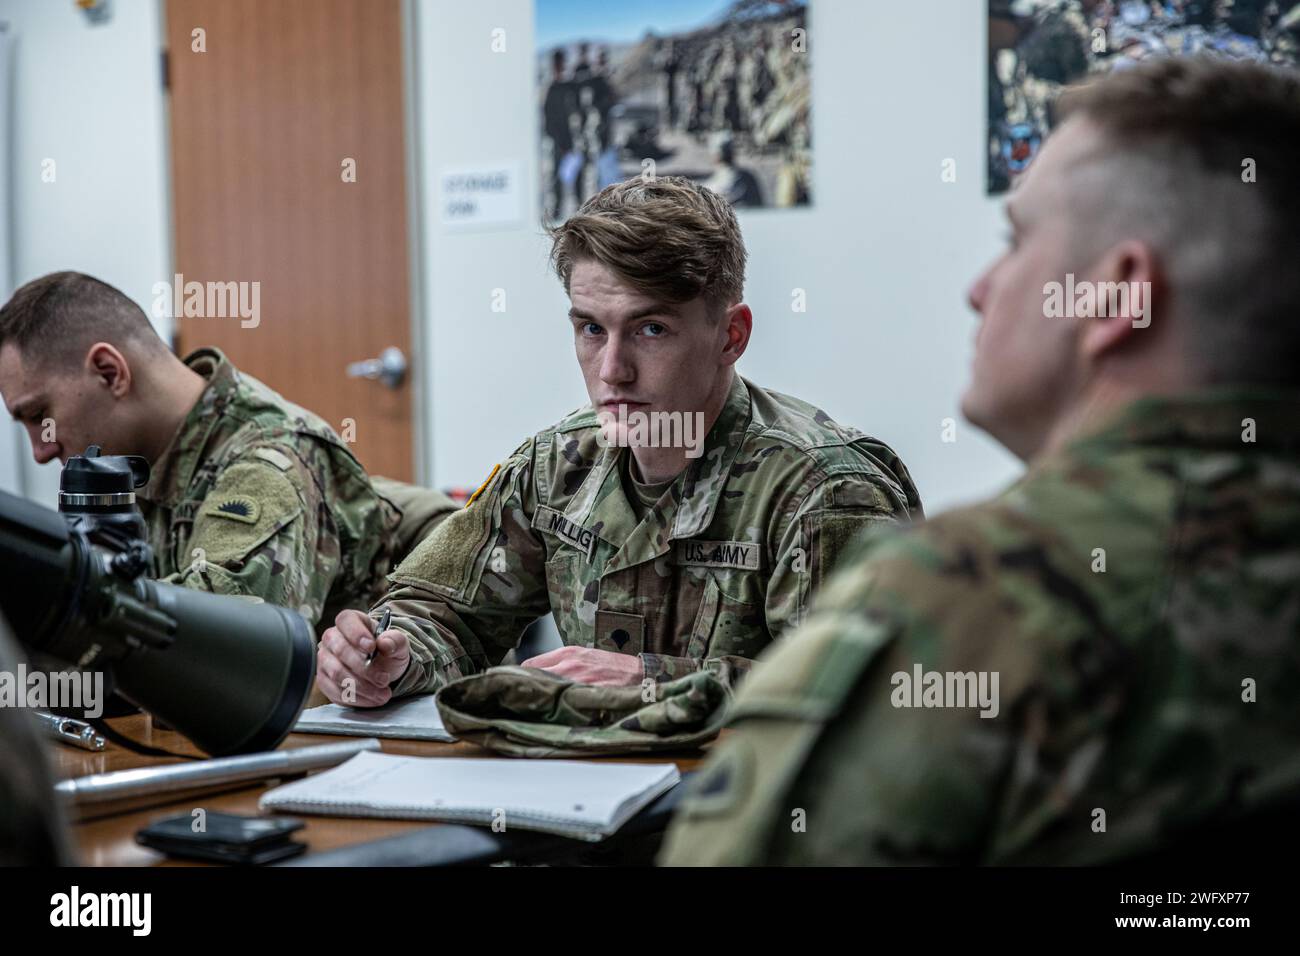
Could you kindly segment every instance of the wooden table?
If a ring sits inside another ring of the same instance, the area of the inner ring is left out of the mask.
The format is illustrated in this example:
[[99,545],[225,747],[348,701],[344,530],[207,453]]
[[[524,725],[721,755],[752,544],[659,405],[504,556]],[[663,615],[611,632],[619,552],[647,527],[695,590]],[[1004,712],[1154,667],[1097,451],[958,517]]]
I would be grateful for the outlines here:
[[[257,801],[263,792],[285,781],[268,780],[233,785],[230,791],[171,800],[156,805],[73,823],[73,837],[82,865],[103,866],[164,866],[205,864],[168,858],[135,842],[134,833],[158,818],[191,813],[195,808],[244,815],[258,815]],[[306,825],[293,838],[308,845],[307,855],[427,828],[431,822],[301,815]],[[105,772],[181,762],[174,759],[140,755],[109,742],[102,752],[82,751],[50,739],[49,750],[54,776],[63,779]],[[183,754],[200,754],[186,738],[173,731],[156,729],[150,716],[141,714],[110,720],[110,726],[132,739],[148,745]],[[483,758],[500,756],[470,743],[382,739],[382,752],[403,755]],[[659,754],[613,758],[623,762],[674,762],[683,774],[695,769],[705,756],[701,751],[680,755]],[[349,738],[334,735],[290,734],[280,746],[285,749],[341,742]]]

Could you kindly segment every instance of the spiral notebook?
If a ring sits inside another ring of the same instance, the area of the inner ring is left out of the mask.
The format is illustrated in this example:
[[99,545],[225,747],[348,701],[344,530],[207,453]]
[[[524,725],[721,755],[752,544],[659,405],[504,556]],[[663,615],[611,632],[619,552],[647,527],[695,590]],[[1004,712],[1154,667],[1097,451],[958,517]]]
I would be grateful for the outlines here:
[[680,775],[674,763],[623,763],[550,760],[413,757],[367,751],[334,768],[270,790],[259,799],[259,809],[297,813],[442,821],[542,831],[597,842],[615,833],[628,819],[679,782]]

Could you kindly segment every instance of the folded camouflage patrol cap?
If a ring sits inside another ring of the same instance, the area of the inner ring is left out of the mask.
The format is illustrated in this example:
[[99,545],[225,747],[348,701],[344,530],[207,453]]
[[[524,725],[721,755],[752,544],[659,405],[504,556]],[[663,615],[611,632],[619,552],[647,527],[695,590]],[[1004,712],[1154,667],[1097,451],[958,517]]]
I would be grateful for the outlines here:
[[507,755],[525,757],[567,757],[693,749],[716,737],[724,722],[730,692],[714,673],[702,670],[669,682],[626,687],[605,687],[576,683],[537,668],[503,666],[453,681],[438,692],[437,705],[447,731],[459,738]]

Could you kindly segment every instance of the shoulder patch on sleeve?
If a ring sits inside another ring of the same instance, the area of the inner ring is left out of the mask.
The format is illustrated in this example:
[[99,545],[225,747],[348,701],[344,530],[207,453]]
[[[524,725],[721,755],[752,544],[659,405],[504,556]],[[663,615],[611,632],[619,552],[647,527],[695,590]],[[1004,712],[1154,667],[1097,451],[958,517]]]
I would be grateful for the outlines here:
[[260,512],[260,505],[255,499],[247,495],[230,494],[226,495],[211,496],[204,505],[200,513],[250,524],[257,524]]
[[261,462],[245,461],[228,467],[218,477],[214,487],[198,510],[191,542],[194,547],[204,549],[207,562],[220,564],[243,559],[271,536],[300,517],[303,509],[298,490],[289,476]]
[[857,536],[873,526],[893,524],[889,517],[874,513],[823,511],[805,518],[805,532],[811,547],[812,590],[818,592]]
[[275,449],[266,447],[262,447],[254,450],[252,454],[259,459],[268,463],[282,471],[288,471],[292,466],[292,461],[285,454]]
[[419,543],[390,576],[390,582],[431,589],[465,602],[473,601],[487,550],[491,540],[495,507],[490,495],[481,506],[471,509],[467,506],[449,514],[430,534]]
[[833,504],[838,507],[848,507],[869,508],[887,512],[894,512],[896,508],[895,504],[884,491],[872,482],[864,480],[841,481],[833,490]]

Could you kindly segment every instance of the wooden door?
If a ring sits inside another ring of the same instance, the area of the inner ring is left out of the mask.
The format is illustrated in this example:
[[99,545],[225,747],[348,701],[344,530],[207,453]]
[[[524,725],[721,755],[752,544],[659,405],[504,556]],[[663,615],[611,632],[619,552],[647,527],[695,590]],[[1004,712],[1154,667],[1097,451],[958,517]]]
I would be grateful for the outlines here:
[[[399,349],[412,368],[403,83],[401,0],[166,0],[176,274],[189,283],[259,282],[259,296],[245,286],[247,310],[233,317],[176,315],[179,354],[204,346],[217,346],[240,368],[326,420],[345,437],[369,472],[410,481],[414,470],[411,373],[394,389],[376,380],[347,377],[348,364],[379,356],[387,348]],[[245,318],[255,300],[259,306],[257,319]]]

